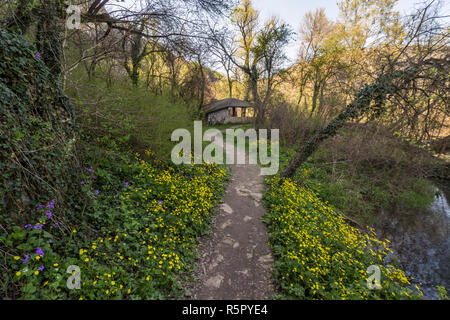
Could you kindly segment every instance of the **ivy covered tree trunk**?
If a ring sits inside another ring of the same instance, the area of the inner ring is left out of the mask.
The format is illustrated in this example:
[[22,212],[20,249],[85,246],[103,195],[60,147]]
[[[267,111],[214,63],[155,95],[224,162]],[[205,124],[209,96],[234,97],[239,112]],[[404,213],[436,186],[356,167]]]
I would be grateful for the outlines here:
[[22,34],[26,33],[30,27],[33,21],[33,14],[34,0],[19,0],[13,14],[13,16],[7,19],[8,23],[8,31],[15,33]]
[[[144,25],[142,24],[137,31],[138,31],[138,34],[134,35],[131,40],[130,57],[125,59],[124,66],[127,72],[134,87],[138,87],[139,83],[139,79],[140,77],[139,73],[143,59],[150,53],[147,50],[147,45],[144,40],[142,34],[144,29]],[[130,69],[129,62],[131,62],[131,67]]]
[[[77,163],[74,152],[74,112],[69,100],[63,93],[59,83],[42,60],[36,57],[35,46],[26,41],[23,36],[0,29],[0,146],[0,170],[2,174],[0,178],[0,217],[11,217],[23,225],[29,222],[30,215],[34,201],[63,198],[62,191],[76,179]],[[13,212],[23,212],[14,216]]]
[[61,64],[62,48],[62,42],[61,38],[64,30],[64,13],[62,1],[58,0],[34,1],[36,0],[19,0],[12,17],[8,19],[8,31],[14,33],[24,35],[32,30],[35,23],[35,45],[37,49],[37,55],[46,65],[54,76],[58,77],[62,70]]
[[62,71],[61,56],[62,58],[62,34],[64,30],[63,25],[63,19],[62,6],[60,0],[51,0],[42,3],[39,10],[36,39],[36,46],[43,60],[53,75],[58,78]]
[[135,60],[132,59],[132,64],[131,69],[128,65],[128,61],[126,62],[124,66],[127,72],[134,87],[138,87],[139,81],[139,69],[140,63]]

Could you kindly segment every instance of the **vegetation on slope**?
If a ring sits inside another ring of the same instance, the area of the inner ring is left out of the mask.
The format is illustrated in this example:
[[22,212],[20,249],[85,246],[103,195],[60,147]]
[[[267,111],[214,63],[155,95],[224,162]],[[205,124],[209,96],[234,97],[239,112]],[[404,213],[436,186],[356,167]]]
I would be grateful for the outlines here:
[[[383,266],[384,257],[390,252],[387,242],[378,240],[373,230],[367,234],[363,234],[358,230],[348,224],[340,213],[326,203],[321,201],[315,192],[289,179],[282,181],[280,186],[280,180],[276,178],[268,181],[268,190],[265,196],[268,213],[265,219],[268,225],[270,233],[270,240],[276,260],[275,265],[275,276],[280,285],[283,298],[310,299],[399,299],[412,298],[416,295],[407,286],[409,282],[402,270],[398,269],[391,265]],[[371,290],[368,285],[368,269],[371,265],[380,267],[381,273],[380,290]]]
[[[216,165],[188,166],[177,167],[166,161],[165,152],[171,148],[169,132],[190,122],[186,108],[164,96],[155,97],[125,86],[107,90],[86,81],[81,91],[88,96],[78,95],[76,90],[68,91],[76,105],[76,118],[71,117],[71,105],[67,97],[63,96],[58,83],[53,81],[35,48],[20,37],[2,31],[0,41],[6,62],[1,65],[2,123],[2,203],[0,215],[1,231],[0,235],[2,266],[7,272],[2,272],[0,292],[3,297],[29,299],[162,299],[182,294],[181,277],[191,270],[196,256],[197,238],[209,230],[213,209],[221,197],[227,178],[227,170]],[[80,274],[80,289],[69,289],[66,283],[72,271]],[[158,151],[158,155],[151,151],[143,152],[147,148]],[[155,119],[155,113],[167,121]],[[142,158],[134,154],[141,150]]]
[[[270,240],[275,258],[275,277],[281,288],[281,298],[308,299],[400,299],[419,298],[422,294],[419,288],[413,287],[393,259],[387,264],[384,257],[391,252],[388,240],[381,240],[368,225],[376,225],[381,211],[395,209],[399,212],[410,210],[426,210],[434,199],[435,189],[429,179],[445,164],[433,157],[425,150],[412,142],[396,137],[374,125],[354,125],[348,124],[337,136],[323,144],[295,173],[292,178],[281,180],[277,177],[265,180],[268,188],[265,197],[268,213],[265,218],[270,234]],[[381,290],[371,290],[367,287],[368,268],[373,265],[381,268]],[[288,164],[295,151],[288,147],[290,139],[283,139],[280,157],[280,170]],[[303,122],[305,128],[313,127],[314,118]]]
[[[410,210],[425,211],[434,199],[435,189],[431,180],[435,176],[444,171],[446,163],[434,157],[422,148],[407,141],[393,135],[377,126],[365,125],[348,125],[335,137],[322,145],[318,150],[303,166],[303,170],[297,171],[294,180],[300,181],[318,194],[322,200],[327,201],[361,225],[376,223],[378,214],[383,210],[390,210],[394,209],[399,212],[404,212]],[[282,158],[286,159],[291,157],[295,153],[289,148],[284,148]]]
[[[74,219],[79,220],[68,233],[54,219],[60,215],[59,209],[63,204],[53,201],[39,205],[32,214],[34,222],[25,226],[14,226],[4,241],[11,249],[8,264],[11,271],[9,277],[14,286],[21,286],[21,291],[12,293],[17,298],[36,299],[161,299],[182,294],[181,276],[191,270],[196,254],[197,237],[207,232],[211,221],[211,214],[222,194],[227,172],[219,167],[211,165],[176,168],[172,167],[158,168],[143,160],[133,161],[125,158],[118,160],[102,158],[97,166],[87,167],[79,183],[85,195],[84,207],[73,211]],[[65,284],[68,277],[66,272],[71,265],[79,267],[81,282],[80,290],[69,290]]]

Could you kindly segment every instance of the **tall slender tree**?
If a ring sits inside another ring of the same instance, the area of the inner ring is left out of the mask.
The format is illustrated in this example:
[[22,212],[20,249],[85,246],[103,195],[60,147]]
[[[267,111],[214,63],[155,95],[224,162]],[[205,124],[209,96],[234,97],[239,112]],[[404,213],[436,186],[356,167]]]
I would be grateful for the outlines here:
[[[239,6],[233,9],[232,14],[232,22],[237,26],[239,33],[239,38],[238,42],[239,46],[239,50],[238,54],[243,58],[243,67],[247,69],[251,69],[252,50],[257,34],[259,13],[253,6],[251,0],[242,0]],[[248,74],[244,72],[244,82],[246,87],[244,100],[249,100],[251,89],[250,78]]]

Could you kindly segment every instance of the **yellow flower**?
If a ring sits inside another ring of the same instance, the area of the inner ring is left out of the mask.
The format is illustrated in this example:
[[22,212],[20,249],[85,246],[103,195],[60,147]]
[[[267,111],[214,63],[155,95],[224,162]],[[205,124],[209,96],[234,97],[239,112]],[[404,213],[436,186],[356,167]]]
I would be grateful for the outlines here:
[[111,281],[111,285],[115,286],[113,285],[115,285],[115,281]]
[[37,270],[33,273],[36,275],[40,274],[39,273],[39,271]]
[[18,256],[14,256],[14,260],[19,260],[21,258]]
[[57,267],[60,265],[57,263],[56,263],[52,266]]
[[21,274],[21,272],[19,270],[16,274],[16,276],[20,276]]
[[75,229],[73,229],[73,233],[77,233],[77,230]]

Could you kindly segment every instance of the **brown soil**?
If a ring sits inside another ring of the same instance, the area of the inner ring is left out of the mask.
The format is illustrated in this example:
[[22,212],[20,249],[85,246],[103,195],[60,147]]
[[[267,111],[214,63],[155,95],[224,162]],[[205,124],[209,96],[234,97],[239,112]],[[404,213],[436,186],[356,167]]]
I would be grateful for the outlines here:
[[228,187],[218,214],[215,219],[215,226],[211,235],[203,238],[199,246],[200,257],[197,270],[194,274],[197,280],[191,291],[191,299],[198,300],[257,300],[272,299],[274,288],[272,281],[273,260],[268,242],[268,234],[265,226],[261,220],[265,212],[262,204],[263,178],[260,174],[260,168],[256,165],[233,165],[232,170],[232,179]]

